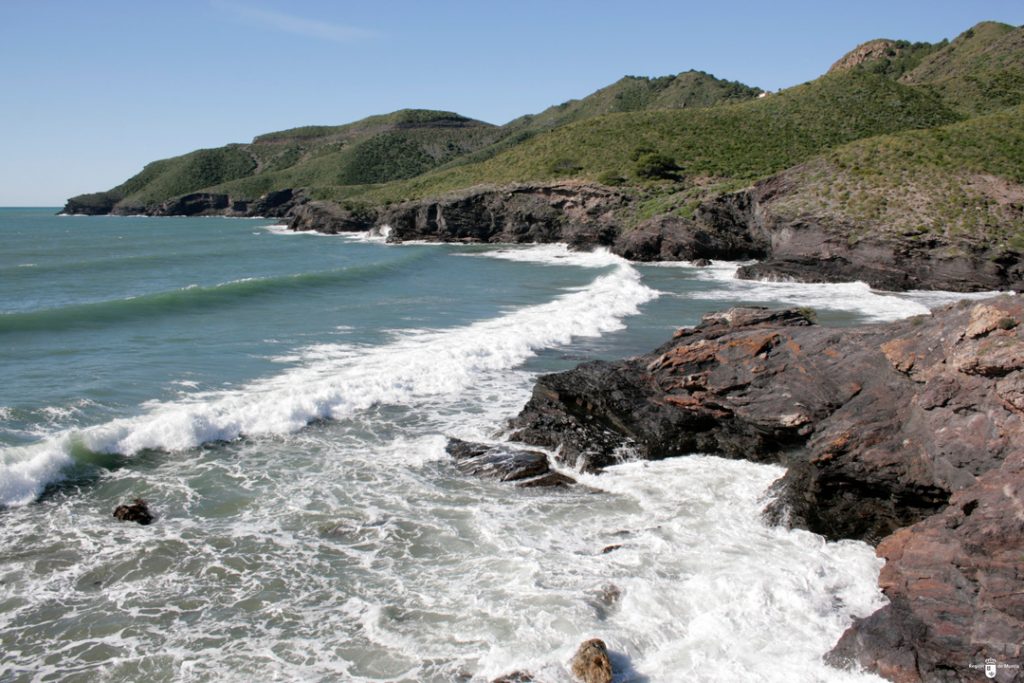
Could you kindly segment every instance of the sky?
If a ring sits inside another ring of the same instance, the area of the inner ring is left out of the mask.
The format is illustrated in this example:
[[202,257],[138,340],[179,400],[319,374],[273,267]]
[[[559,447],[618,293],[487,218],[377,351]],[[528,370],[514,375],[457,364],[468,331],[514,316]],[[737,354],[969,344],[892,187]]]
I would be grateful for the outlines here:
[[72,195],[112,188],[140,170],[148,162],[201,148],[248,141],[262,133],[310,124],[336,125],[403,108],[443,109],[497,124],[590,93],[627,75],[658,76],[694,69],[772,90],[812,80],[855,45],[878,36],[930,42],[953,37],[983,19],[1024,25],[1023,0],[862,0],[852,3],[787,1],[519,0],[512,2],[424,0],[174,0],[0,0],[0,206],[59,206]]

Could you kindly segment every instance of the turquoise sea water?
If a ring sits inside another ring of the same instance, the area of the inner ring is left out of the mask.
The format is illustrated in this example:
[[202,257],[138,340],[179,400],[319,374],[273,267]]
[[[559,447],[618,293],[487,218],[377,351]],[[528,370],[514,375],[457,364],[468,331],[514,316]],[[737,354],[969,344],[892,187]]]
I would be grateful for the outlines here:
[[[578,254],[559,246],[388,245],[374,239],[287,233],[264,219],[59,217],[48,209],[0,209],[0,680],[213,680],[484,681],[521,667],[553,681],[568,680],[565,662],[582,638],[603,637],[614,651],[624,681],[718,680],[726,671],[740,680],[867,680],[825,668],[819,660],[854,616],[878,608],[877,560],[863,543],[826,543],[810,533],[768,528],[759,519],[765,490],[781,469],[701,456],[657,463],[624,463],[573,491],[528,491],[458,475],[442,451],[448,435],[494,442],[528,397],[534,377],[588,360],[643,354],[706,312],[742,303],[814,305],[824,325],[890,319],[926,311],[946,295],[883,295],[857,284],[820,286],[736,281],[731,264],[634,266],[605,252]],[[160,518],[149,528],[115,522],[112,507],[138,495],[148,500]]]

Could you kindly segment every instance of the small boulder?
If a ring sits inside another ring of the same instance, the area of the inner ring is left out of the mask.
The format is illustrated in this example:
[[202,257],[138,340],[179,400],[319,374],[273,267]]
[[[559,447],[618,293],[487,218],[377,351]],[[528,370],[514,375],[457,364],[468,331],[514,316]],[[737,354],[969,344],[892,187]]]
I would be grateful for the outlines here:
[[582,643],[571,661],[571,669],[574,675],[583,683],[611,683],[613,679],[612,668],[605,643],[599,639],[592,639]]
[[113,513],[114,517],[119,520],[124,521],[136,522],[142,525],[148,525],[154,521],[154,517],[150,511],[145,500],[137,498],[130,504],[123,504],[116,507]]
[[508,482],[515,482],[518,486],[527,487],[545,486],[550,487],[566,487],[576,483],[572,479],[550,469],[547,456],[542,452],[515,448],[500,444],[496,445],[469,442],[454,438],[449,440],[446,450],[454,459],[459,470],[466,474]]

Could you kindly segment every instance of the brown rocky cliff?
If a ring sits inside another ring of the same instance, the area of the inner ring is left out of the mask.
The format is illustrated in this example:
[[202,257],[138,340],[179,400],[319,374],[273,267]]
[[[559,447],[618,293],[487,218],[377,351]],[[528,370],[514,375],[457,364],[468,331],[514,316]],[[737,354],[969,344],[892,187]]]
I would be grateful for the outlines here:
[[974,305],[955,305],[924,316],[891,324],[838,329],[815,326],[801,312],[739,309],[707,316],[697,328],[681,330],[672,341],[646,356],[617,363],[588,363],[568,372],[540,377],[530,402],[512,423],[515,438],[557,450],[567,463],[595,470],[617,461],[625,449],[649,459],[696,452],[787,464],[787,474],[774,486],[777,496],[767,512],[770,519],[815,531],[833,539],[856,538],[879,544],[879,553],[888,559],[881,583],[892,604],[853,626],[836,650],[834,661],[855,661],[896,681],[977,680],[968,663],[990,656],[1011,659],[1019,655],[1019,634],[1024,632],[1024,555],[1020,553],[1024,528],[1024,318],[1024,302],[1007,295]]

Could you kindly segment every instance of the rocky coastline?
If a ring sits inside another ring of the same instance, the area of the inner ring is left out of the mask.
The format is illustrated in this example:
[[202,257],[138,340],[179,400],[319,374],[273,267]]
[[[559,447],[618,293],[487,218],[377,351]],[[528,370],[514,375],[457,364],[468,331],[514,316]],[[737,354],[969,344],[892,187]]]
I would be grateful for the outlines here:
[[[699,452],[786,465],[765,515],[770,522],[808,529],[831,539],[858,539],[874,544],[886,563],[879,582],[890,604],[852,625],[827,658],[835,666],[859,666],[897,682],[977,680],[972,664],[988,658],[1019,662],[1024,619],[1024,429],[1024,304],[1013,295],[955,306],[896,323],[840,330],[818,326],[806,310],[735,309],[709,316],[648,355],[615,363],[595,362],[539,379],[530,402],[510,424],[513,440],[554,451],[565,466],[597,471],[624,457],[661,458]],[[293,230],[332,233],[379,230],[392,242],[565,243],[575,248],[605,247],[630,260],[758,259],[740,270],[740,277],[825,282],[860,280],[880,289],[1023,290],[1024,264],[1018,254],[939,239],[923,240],[885,233],[854,241],[835,216],[785,219],[773,212],[774,199],[788,191],[781,176],[700,203],[690,218],[665,214],[626,227],[636,199],[626,190],[583,182],[478,187],[432,199],[371,208],[310,199],[301,191],[284,190],[248,203],[205,193],[184,196],[155,207],[122,207],[114,213],[278,217]],[[571,486],[574,482],[548,469],[542,455],[489,451],[473,444],[453,444],[450,451],[466,473],[507,479],[521,486]],[[996,680],[1023,680],[1019,669],[1001,669]]]
[[792,190],[786,174],[780,174],[740,191],[713,196],[698,205],[689,218],[669,213],[638,221],[635,192],[585,181],[479,186],[428,199],[383,206],[353,205],[309,198],[303,190],[286,189],[269,193],[255,200],[235,199],[226,194],[194,193],[151,206],[135,206],[111,202],[70,200],[62,211],[69,214],[220,216],[281,218],[293,231],[314,231],[329,234],[375,230],[386,232],[389,242],[418,241],[476,243],[565,243],[574,248],[606,247],[625,258],[636,261],[723,259],[759,261],[738,271],[739,278],[824,282],[862,281],[882,290],[940,289],[954,291],[1024,290],[1024,257],[1015,251],[999,250],[966,238],[911,235],[871,230],[868,236],[852,240],[851,235],[865,232],[841,216],[787,216],[776,207]]
[[[555,451],[562,464],[596,472],[628,455],[650,460],[696,452],[786,465],[787,473],[774,485],[774,498],[764,513],[770,522],[811,530],[831,539],[858,539],[874,544],[886,562],[879,583],[890,604],[851,626],[827,658],[836,666],[857,665],[897,682],[978,680],[973,664],[988,659],[1019,662],[1024,621],[1024,380],[1024,301],[1010,295],[974,304],[961,303],[901,322],[842,330],[818,326],[806,310],[735,309],[707,315],[697,327],[679,330],[671,341],[647,355],[618,362],[589,362],[569,371],[540,377],[528,404],[511,423],[513,440]],[[1020,680],[1020,669],[1001,669],[996,680]]]

